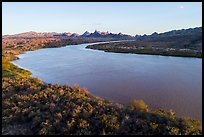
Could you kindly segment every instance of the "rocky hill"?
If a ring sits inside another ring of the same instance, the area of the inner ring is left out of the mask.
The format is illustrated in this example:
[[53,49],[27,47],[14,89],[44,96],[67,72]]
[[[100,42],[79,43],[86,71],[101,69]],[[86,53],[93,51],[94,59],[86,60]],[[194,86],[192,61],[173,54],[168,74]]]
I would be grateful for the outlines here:
[[83,37],[94,37],[109,38],[135,38],[133,36],[120,33],[116,34],[108,32],[102,32],[95,30],[95,32],[94,33],[90,33],[86,31],[83,35],[80,36]]
[[123,34],[121,33],[117,34],[106,32],[102,32],[95,30],[95,32],[91,33],[90,33],[87,31],[80,35],[81,34],[66,32],[62,33],[52,32],[36,32],[32,31],[18,34],[12,35],[4,35],[3,38],[28,38],[45,37],[68,37],[72,38],[73,37],[78,38],[76,37],[83,38],[119,38],[117,39],[131,38],[133,39],[134,37],[129,35]]

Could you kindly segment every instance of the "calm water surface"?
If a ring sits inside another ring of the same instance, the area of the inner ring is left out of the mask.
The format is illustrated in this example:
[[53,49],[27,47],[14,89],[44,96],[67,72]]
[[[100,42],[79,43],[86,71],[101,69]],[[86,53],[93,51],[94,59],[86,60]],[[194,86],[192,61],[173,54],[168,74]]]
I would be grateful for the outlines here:
[[32,76],[41,78],[44,81],[48,83],[53,83],[68,84],[72,85],[76,83],[83,87],[87,88],[92,94],[108,99],[112,99],[113,101],[125,104],[134,99],[143,99],[153,110],[159,107],[167,110],[172,109],[175,111],[178,116],[190,116],[190,117],[202,120],[202,59],[194,58],[170,57],[165,56],[145,55],[114,53],[108,53],[101,51],[89,49],[85,49],[86,46],[91,44],[82,44],[78,45],[73,45],[60,48],[56,48],[42,49],[34,51],[30,51],[25,54],[17,55],[22,59],[13,61],[13,63],[32,72]]

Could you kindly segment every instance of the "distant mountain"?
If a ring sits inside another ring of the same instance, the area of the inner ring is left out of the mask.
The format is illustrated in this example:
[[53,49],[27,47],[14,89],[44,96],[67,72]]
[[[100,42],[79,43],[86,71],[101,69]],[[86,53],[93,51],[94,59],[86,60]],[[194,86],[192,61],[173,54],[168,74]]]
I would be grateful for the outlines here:
[[194,28],[184,29],[178,30],[174,30],[162,33],[159,33],[159,34],[155,32],[153,34],[149,35],[136,35],[135,37],[137,42],[142,42],[158,44],[167,45],[167,47],[173,48],[177,48],[190,49],[202,50],[202,27],[198,27]]
[[79,37],[80,35],[81,34],[73,33],[73,34],[69,36],[71,37]]
[[[72,33],[58,33],[54,35],[53,36],[71,36],[72,35]],[[52,36],[52,35],[51,36]]]
[[146,40],[159,40],[157,39],[164,40],[170,40],[169,38],[188,36],[196,37],[199,34],[200,37],[202,32],[202,27],[197,27],[195,28],[184,29],[178,30],[174,30],[162,33],[159,33],[155,32],[150,35],[145,35],[147,34],[141,35],[137,35],[133,36],[125,34],[120,33],[116,34],[109,32],[101,32],[97,30],[96,30],[92,33],[91,33],[87,31],[82,34],[82,35],[75,33],[66,32],[62,33],[52,32],[36,32],[32,31],[18,34],[12,35],[3,35],[3,38],[21,37],[23,38],[42,37],[78,37],[97,38],[108,38],[123,39],[127,39]]
[[21,37],[50,37],[55,35],[59,35],[59,33],[55,32],[44,32],[40,33],[42,32],[37,33],[39,32],[29,31],[31,32],[27,32],[14,35],[12,36]]
[[89,34],[92,34],[87,31],[85,32],[81,35],[81,37],[85,37],[91,35]]
[[120,38],[135,38],[132,36],[120,33],[119,34],[109,33],[108,31],[106,32],[101,32],[96,30],[92,33],[87,32],[89,31],[84,32],[82,35],[75,33],[63,32],[65,33],[49,32],[41,32],[43,33],[39,32],[40,33],[32,31],[18,34],[12,35],[4,35],[3,38],[7,38],[8,36],[8,38],[17,37],[27,38],[40,37],[79,37],[96,38],[117,38],[115,39]]
[[86,36],[89,37],[102,37],[103,36],[100,32],[100,31],[95,30],[95,32],[90,34],[91,35]]
[[178,30],[174,30],[163,33],[158,34],[158,35],[163,36],[172,36],[187,35],[191,35],[195,33],[202,33],[202,27],[198,27],[194,28],[184,29]]
[[18,37],[27,38],[42,37],[76,37],[80,36],[79,34],[66,32],[62,33],[52,32],[37,32],[31,31],[29,32],[21,33],[13,35],[4,35],[3,38],[6,37],[12,38],[13,37]]
[[163,39],[167,39],[171,37],[171,38],[176,37],[190,36],[191,34],[191,36],[200,35],[198,36],[202,35],[202,27],[198,27],[194,28],[184,29],[178,30],[174,30],[162,33],[159,33],[155,32],[150,35],[147,35],[145,34],[141,36],[142,35],[136,35],[135,37],[136,39],[145,40]]
[[101,32],[96,30],[92,33],[90,33],[86,31],[85,33],[80,36],[82,37],[86,37],[101,38],[135,38],[130,35],[123,34],[121,33],[117,34],[109,33],[108,31],[106,32]]

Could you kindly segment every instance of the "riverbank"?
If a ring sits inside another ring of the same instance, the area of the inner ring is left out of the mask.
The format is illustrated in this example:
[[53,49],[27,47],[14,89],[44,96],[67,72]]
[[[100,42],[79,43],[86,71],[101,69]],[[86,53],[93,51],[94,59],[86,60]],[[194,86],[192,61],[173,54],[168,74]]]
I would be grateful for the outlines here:
[[[95,134],[125,134],[129,135],[134,134],[139,135],[165,134],[163,135],[176,134],[202,134],[200,127],[199,121],[188,118],[177,118],[173,111],[164,111],[160,109],[154,112],[150,112],[146,104],[142,101],[133,101],[126,105],[114,103],[109,100],[105,100],[96,96],[91,95],[87,90],[83,89],[76,85],[73,88],[67,85],[51,84],[47,84],[39,79],[30,77],[30,73],[10,63],[11,60],[15,58],[15,55],[11,56],[3,56],[8,58],[5,61],[3,57],[2,98],[2,125],[4,133],[5,134],[12,130],[18,130],[14,128],[16,127],[27,125],[27,130],[23,133],[10,132],[8,133],[21,134]],[[16,126],[9,126],[11,125],[18,125]]]
[[142,54],[151,55],[158,55],[167,56],[184,57],[189,57],[202,58],[202,49],[201,51],[199,50],[176,48],[165,47],[159,46],[151,47],[153,46],[147,46],[147,44],[151,44],[150,45],[153,43],[140,44],[139,42],[134,44],[126,42],[127,43],[114,43],[102,44],[90,45],[85,48],[87,48],[91,49],[100,50],[107,52],[122,53]]

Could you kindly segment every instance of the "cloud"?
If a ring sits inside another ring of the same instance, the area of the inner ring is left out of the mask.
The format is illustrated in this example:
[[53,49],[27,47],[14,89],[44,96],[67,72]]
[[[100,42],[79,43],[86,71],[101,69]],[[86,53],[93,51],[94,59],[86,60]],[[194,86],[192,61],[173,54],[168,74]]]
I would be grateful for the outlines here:
[[180,4],[179,8],[182,9],[185,7],[181,5]]

